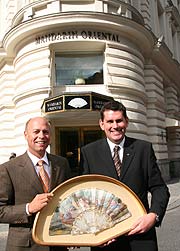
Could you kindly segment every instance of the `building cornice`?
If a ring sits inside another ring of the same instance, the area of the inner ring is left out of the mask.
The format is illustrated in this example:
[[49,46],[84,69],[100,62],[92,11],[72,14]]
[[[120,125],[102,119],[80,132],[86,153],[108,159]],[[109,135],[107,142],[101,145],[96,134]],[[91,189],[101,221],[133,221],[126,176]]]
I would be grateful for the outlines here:
[[17,48],[22,41],[24,42],[32,39],[39,34],[56,29],[68,28],[75,29],[82,27],[82,23],[87,27],[98,27],[104,29],[117,31],[119,34],[128,38],[138,45],[140,45],[140,48],[144,54],[150,54],[154,43],[154,39],[150,32],[143,26],[131,20],[124,17],[118,16],[111,14],[104,13],[86,12],[69,12],[67,13],[60,13],[52,15],[43,16],[26,21],[12,28],[4,37],[3,42],[3,46],[6,52],[12,56],[15,56],[17,52]]

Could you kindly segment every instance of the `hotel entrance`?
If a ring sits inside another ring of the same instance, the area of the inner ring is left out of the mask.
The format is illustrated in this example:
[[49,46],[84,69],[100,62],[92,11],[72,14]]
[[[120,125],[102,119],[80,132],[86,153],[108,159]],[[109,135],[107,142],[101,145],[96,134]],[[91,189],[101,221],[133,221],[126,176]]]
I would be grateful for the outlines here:
[[[60,155],[67,158],[69,162],[73,175],[73,176],[77,176],[79,174],[80,158],[80,151],[81,147],[89,143],[99,139],[104,136],[104,132],[100,128],[97,123],[99,119],[99,112],[104,104],[105,103],[113,99],[112,97],[104,95],[90,91],[90,92],[73,93],[69,92],[64,93],[57,96],[51,97],[44,99],[42,106],[42,113],[44,113],[48,119],[53,121],[54,126],[55,130],[55,145],[53,145],[53,153],[55,149],[55,154]],[[63,125],[64,123],[65,127],[61,127],[58,125]],[[68,126],[70,125],[75,125],[72,127]],[[90,126],[85,126],[89,124]],[[83,125],[80,121],[82,121]]]
[[82,146],[94,141],[103,137],[103,131],[101,131],[99,127],[77,127],[79,128],[73,127],[75,128],[57,128],[56,131],[56,154],[59,155],[66,157],[68,159],[70,167],[72,171],[73,176],[77,176],[79,171],[80,155],[80,149]]

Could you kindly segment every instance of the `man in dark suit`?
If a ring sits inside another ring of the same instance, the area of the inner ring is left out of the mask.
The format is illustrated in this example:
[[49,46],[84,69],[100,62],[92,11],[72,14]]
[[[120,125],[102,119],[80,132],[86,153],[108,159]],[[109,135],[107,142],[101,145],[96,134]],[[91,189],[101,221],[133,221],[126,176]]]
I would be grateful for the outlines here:
[[[123,104],[116,101],[110,101],[103,106],[100,113],[101,117],[99,122],[101,129],[105,132],[106,138],[94,142],[82,147],[81,152],[81,162],[82,174],[99,174],[108,176],[117,179],[125,184],[135,192],[140,199],[147,210],[147,214],[138,219],[131,228],[130,232],[112,241],[103,247],[92,247],[92,251],[117,251],[158,251],[155,227],[160,225],[166,210],[169,198],[169,192],[167,187],[161,176],[160,171],[156,162],[156,158],[151,143],[141,140],[125,136],[126,130],[128,126],[128,118],[126,113],[126,109]],[[117,144],[120,148],[118,154],[120,170],[120,174],[117,173],[113,159],[114,155],[114,148]],[[151,202],[149,207],[148,200],[148,193],[151,192]]]
[[[28,149],[24,154],[12,160],[0,165],[0,223],[9,223],[9,230],[7,242],[6,251],[23,251],[27,250],[36,251],[43,251],[56,250],[63,251],[67,249],[64,247],[51,247],[37,245],[32,239],[31,231],[36,213],[48,204],[53,195],[50,191],[70,177],[70,171],[68,162],[65,158],[46,153],[46,149],[50,143],[51,130],[49,122],[44,117],[36,117],[29,120],[26,125],[24,134],[28,144]],[[40,170],[38,164],[38,160],[42,160],[46,175],[46,180],[48,180],[47,186],[48,191],[44,192],[42,183],[40,180]]]

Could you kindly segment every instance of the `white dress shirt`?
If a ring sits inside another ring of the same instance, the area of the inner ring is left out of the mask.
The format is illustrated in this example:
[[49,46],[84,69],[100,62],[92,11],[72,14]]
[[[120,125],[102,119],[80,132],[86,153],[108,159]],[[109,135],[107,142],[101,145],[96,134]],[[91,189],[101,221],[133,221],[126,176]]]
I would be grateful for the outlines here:
[[28,151],[27,152],[27,153],[33,163],[35,170],[39,177],[39,172],[37,166],[38,166],[37,164],[39,160],[43,160],[44,162],[43,167],[44,165],[44,168],[47,173],[50,179],[51,171],[49,163],[47,156],[47,153],[45,152],[44,156],[40,159]]
[[109,145],[111,152],[113,158],[114,155],[114,147],[117,145],[120,147],[119,154],[119,156],[122,163],[123,158],[124,148],[125,136],[122,141],[119,143],[121,144],[115,144],[107,138],[107,141]]

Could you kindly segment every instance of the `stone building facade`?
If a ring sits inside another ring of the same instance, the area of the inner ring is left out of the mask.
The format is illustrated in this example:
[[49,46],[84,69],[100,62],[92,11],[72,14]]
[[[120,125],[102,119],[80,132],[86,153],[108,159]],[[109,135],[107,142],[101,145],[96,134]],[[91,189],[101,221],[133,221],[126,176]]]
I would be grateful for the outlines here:
[[50,120],[53,128],[53,139],[49,151],[56,154],[60,154],[68,158],[73,169],[78,168],[80,147],[85,144],[102,136],[98,126],[99,108],[105,100],[113,98],[122,102],[127,108],[130,123],[127,132],[129,136],[141,138],[152,142],[163,176],[167,179],[174,176],[180,176],[180,20],[180,0],[160,0],[70,0],[0,0],[0,133],[0,163],[5,162],[13,151],[18,155],[24,152],[26,145],[23,134],[25,122],[31,117],[40,115],[45,116]]

